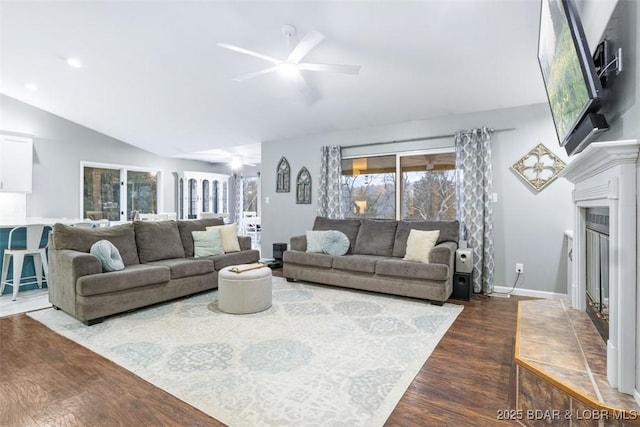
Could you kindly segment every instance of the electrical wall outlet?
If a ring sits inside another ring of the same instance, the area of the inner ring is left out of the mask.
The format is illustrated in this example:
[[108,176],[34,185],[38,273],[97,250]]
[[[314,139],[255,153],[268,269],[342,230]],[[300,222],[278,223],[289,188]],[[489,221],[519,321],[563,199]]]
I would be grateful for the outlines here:
[[519,274],[523,273],[523,270],[524,268],[522,263],[516,263],[516,273],[520,273]]

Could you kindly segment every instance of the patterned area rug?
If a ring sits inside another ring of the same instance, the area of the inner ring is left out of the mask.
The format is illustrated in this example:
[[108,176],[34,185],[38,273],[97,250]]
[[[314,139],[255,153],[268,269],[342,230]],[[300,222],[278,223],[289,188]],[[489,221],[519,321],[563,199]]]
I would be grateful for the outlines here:
[[88,327],[62,312],[51,309],[34,312],[29,315],[59,333],[115,362],[157,386],[230,426],[382,426],[385,421],[441,338],[462,310],[462,306],[449,304],[440,307],[418,300],[301,283],[288,283],[283,278],[273,277],[273,306],[264,312],[247,315],[229,315],[218,310],[216,291],[109,318],[102,323]]

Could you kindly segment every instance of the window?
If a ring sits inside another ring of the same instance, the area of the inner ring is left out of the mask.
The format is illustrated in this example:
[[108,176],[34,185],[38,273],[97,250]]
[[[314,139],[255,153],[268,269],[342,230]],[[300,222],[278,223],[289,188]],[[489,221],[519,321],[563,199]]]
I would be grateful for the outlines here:
[[[452,220],[456,219],[456,200],[455,195],[456,177],[454,152],[402,155],[390,155],[342,159],[342,208],[345,218],[411,219]],[[400,183],[395,177],[401,177]],[[398,202],[399,209],[395,209]]]
[[242,177],[242,184],[243,185],[242,192],[243,198],[242,211],[245,212],[258,212],[258,177]]
[[157,189],[156,172],[127,171],[127,218],[131,218],[131,212],[134,210],[140,213],[157,213]]
[[209,210],[210,194],[210,184],[208,180],[203,180],[202,193],[202,203],[203,201],[202,210],[204,212],[208,212]]
[[213,181],[213,212],[215,213],[219,213],[219,182],[217,181]]
[[387,156],[367,157],[342,160],[342,189],[343,213],[346,218],[395,218],[396,159],[395,155]]
[[110,221],[117,221],[121,219],[120,180],[120,170],[103,168],[85,167],[83,173],[84,177],[83,184],[84,205],[82,217],[94,220],[106,219]]
[[400,167],[402,178],[401,219],[456,220],[456,186],[455,153],[440,153],[438,154],[427,154],[406,156],[400,157]]
[[88,218],[94,220],[106,219],[110,221],[123,221],[131,218],[131,212],[135,210],[140,213],[157,213],[158,207],[158,171],[145,171],[111,165],[81,163],[82,175],[82,199],[81,214],[82,218]]
[[197,188],[198,188],[197,184],[197,180],[193,178],[188,180],[188,198],[189,202],[188,207],[188,219],[193,219],[197,218],[197,214],[198,208],[197,204],[198,200]]

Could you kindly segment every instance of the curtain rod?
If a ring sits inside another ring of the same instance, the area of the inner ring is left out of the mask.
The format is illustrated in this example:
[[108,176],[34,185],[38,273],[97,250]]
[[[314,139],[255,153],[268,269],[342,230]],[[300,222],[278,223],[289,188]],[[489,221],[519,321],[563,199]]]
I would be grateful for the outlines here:
[[[397,140],[385,141],[370,143],[352,145],[344,146],[345,149],[374,146],[390,144],[395,143],[400,143],[422,141],[437,139],[441,139],[454,137],[455,133],[451,134],[432,136],[422,137],[407,139]],[[515,130],[517,128],[509,128],[494,130],[496,129],[488,128],[489,132],[494,133],[509,131]]]

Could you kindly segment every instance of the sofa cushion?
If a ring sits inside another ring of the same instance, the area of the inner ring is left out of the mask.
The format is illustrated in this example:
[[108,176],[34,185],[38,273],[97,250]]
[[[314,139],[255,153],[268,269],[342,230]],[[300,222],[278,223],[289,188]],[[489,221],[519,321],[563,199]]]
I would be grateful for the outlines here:
[[367,255],[355,255],[335,256],[332,265],[333,269],[350,271],[373,274],[375,271],[375,265],[378,260],[386,259],[379,256]]
[[205,231],[206,227],[219,225],[223,225],[224,223],[223,219],[219,218],[206,218],[208,219],[194,220],[181,220],[177,222],[179,232],[185,254],[185,257],[194,257],[194,246],[192,234],[192,231]]
[[164,266],[152,266],[145,264],[126,266],[124,270],[103,273],[84,276],[79,278],[76,283],[76,291],[78,295],[87,296],[116,292],[149,285],[164,283],[170,281],[170,271],[168,267]]
[[321,231],[317,230],[309,230],[305,232],[306,236],[306,241],[307,243],[306,248],[306,252],[317,253],[324,253],[323,247],[322,245],[322,241],[325,235],[330,231],[335,231],[333,230],[325,230]]
[[170,275],[171,279],[176,279],[185,277],[196,276],[209,273],[214,271],[214,263],[209,259],[177,258],[173,259],[169,259],[151,262],[145,265],[158,266],[164,266],[170,268]]
[[169,221],[138,221],[134,222],[136,241],[140,262],[145,263],[159,260],[177,258],[184,258],[185,254],[180,235],[176,221],[171,220]]
[[212,230],[200,231],[192,231],[194,250],[194,257],[210,256],[223,254],[224,252],[222,241],[221,231],[217,229],[210,229]]
[[116,271],[124,269],[125,267],[124,263],[116,247],[112,243],[107,240],[100,240],[92,245],[89,252],[100,260],[103,272]]
[[368,220],[362,220],[357,237],[354,253],[359,254],[385,256],[392,256],[396,231],[397,221],[393,220]]
[[247,264],[255,263],[259,261],[260,255],[259,250],[242,250],[244,251],[230,253],[226,254],[207,257],[207,259],[213,260],[215,270],[218,271],[225,267],[234,265]]
[[322,251],[327,254],[336,256],[340,256],[344,255],[348,252],[350,244],[348,238],[345,234],[340,231],[336,230],[329,230],[322,236],[321,243]]
[[133,224],[125,224],[104,228],[94,229],[75,227],[57,223],[54,227],[52,245],[54,249],[68,249],[82,252],[89,253],[92,245],[100,240],[107,240],[113,244],[118,250],[123,260],[125,266],[138,264],[140,263],[136,245],[135,233]]
[[360,219],[331,219],[324,217],[316,217],[313,227],[313,230],[337,230],[343,232],[348,238],[350,242],[350,247],[347,253],[349,254],[353,253],[356,244],[356,240],[358,235],[358,231],[360,227]]
[[458,242],[459,230],[459,225],[458,221],[419,221],[404,220],[398,221],[393,250],[393,256],[403,258],[406,254],[406,244],[411,229],[423,230],[425,231],[440,230],[440,234],[436,243],[437,244],[446,241]]
[[332,268],[332,263],[333,257],[327,254],[313,253],[294,251],[288,251],[284,252],[283,259],[285,263],[299,264],[307,266],[326,268]]
[[427,231],[412,229],[409,234],[407,241],[406,254],[403,260],[423,262],[424,263],[429,263],[430,253],[434,247],[439,235],[440,231],[438,230]]
[[377,260],[375,267],[375,273],[379,275],[389,276],[417,280],[429,280],[442,281],[447,280],[449,273],[449,269],[447,265],[441,264],[427,264],[419,262],[405,261],[396,258]]

